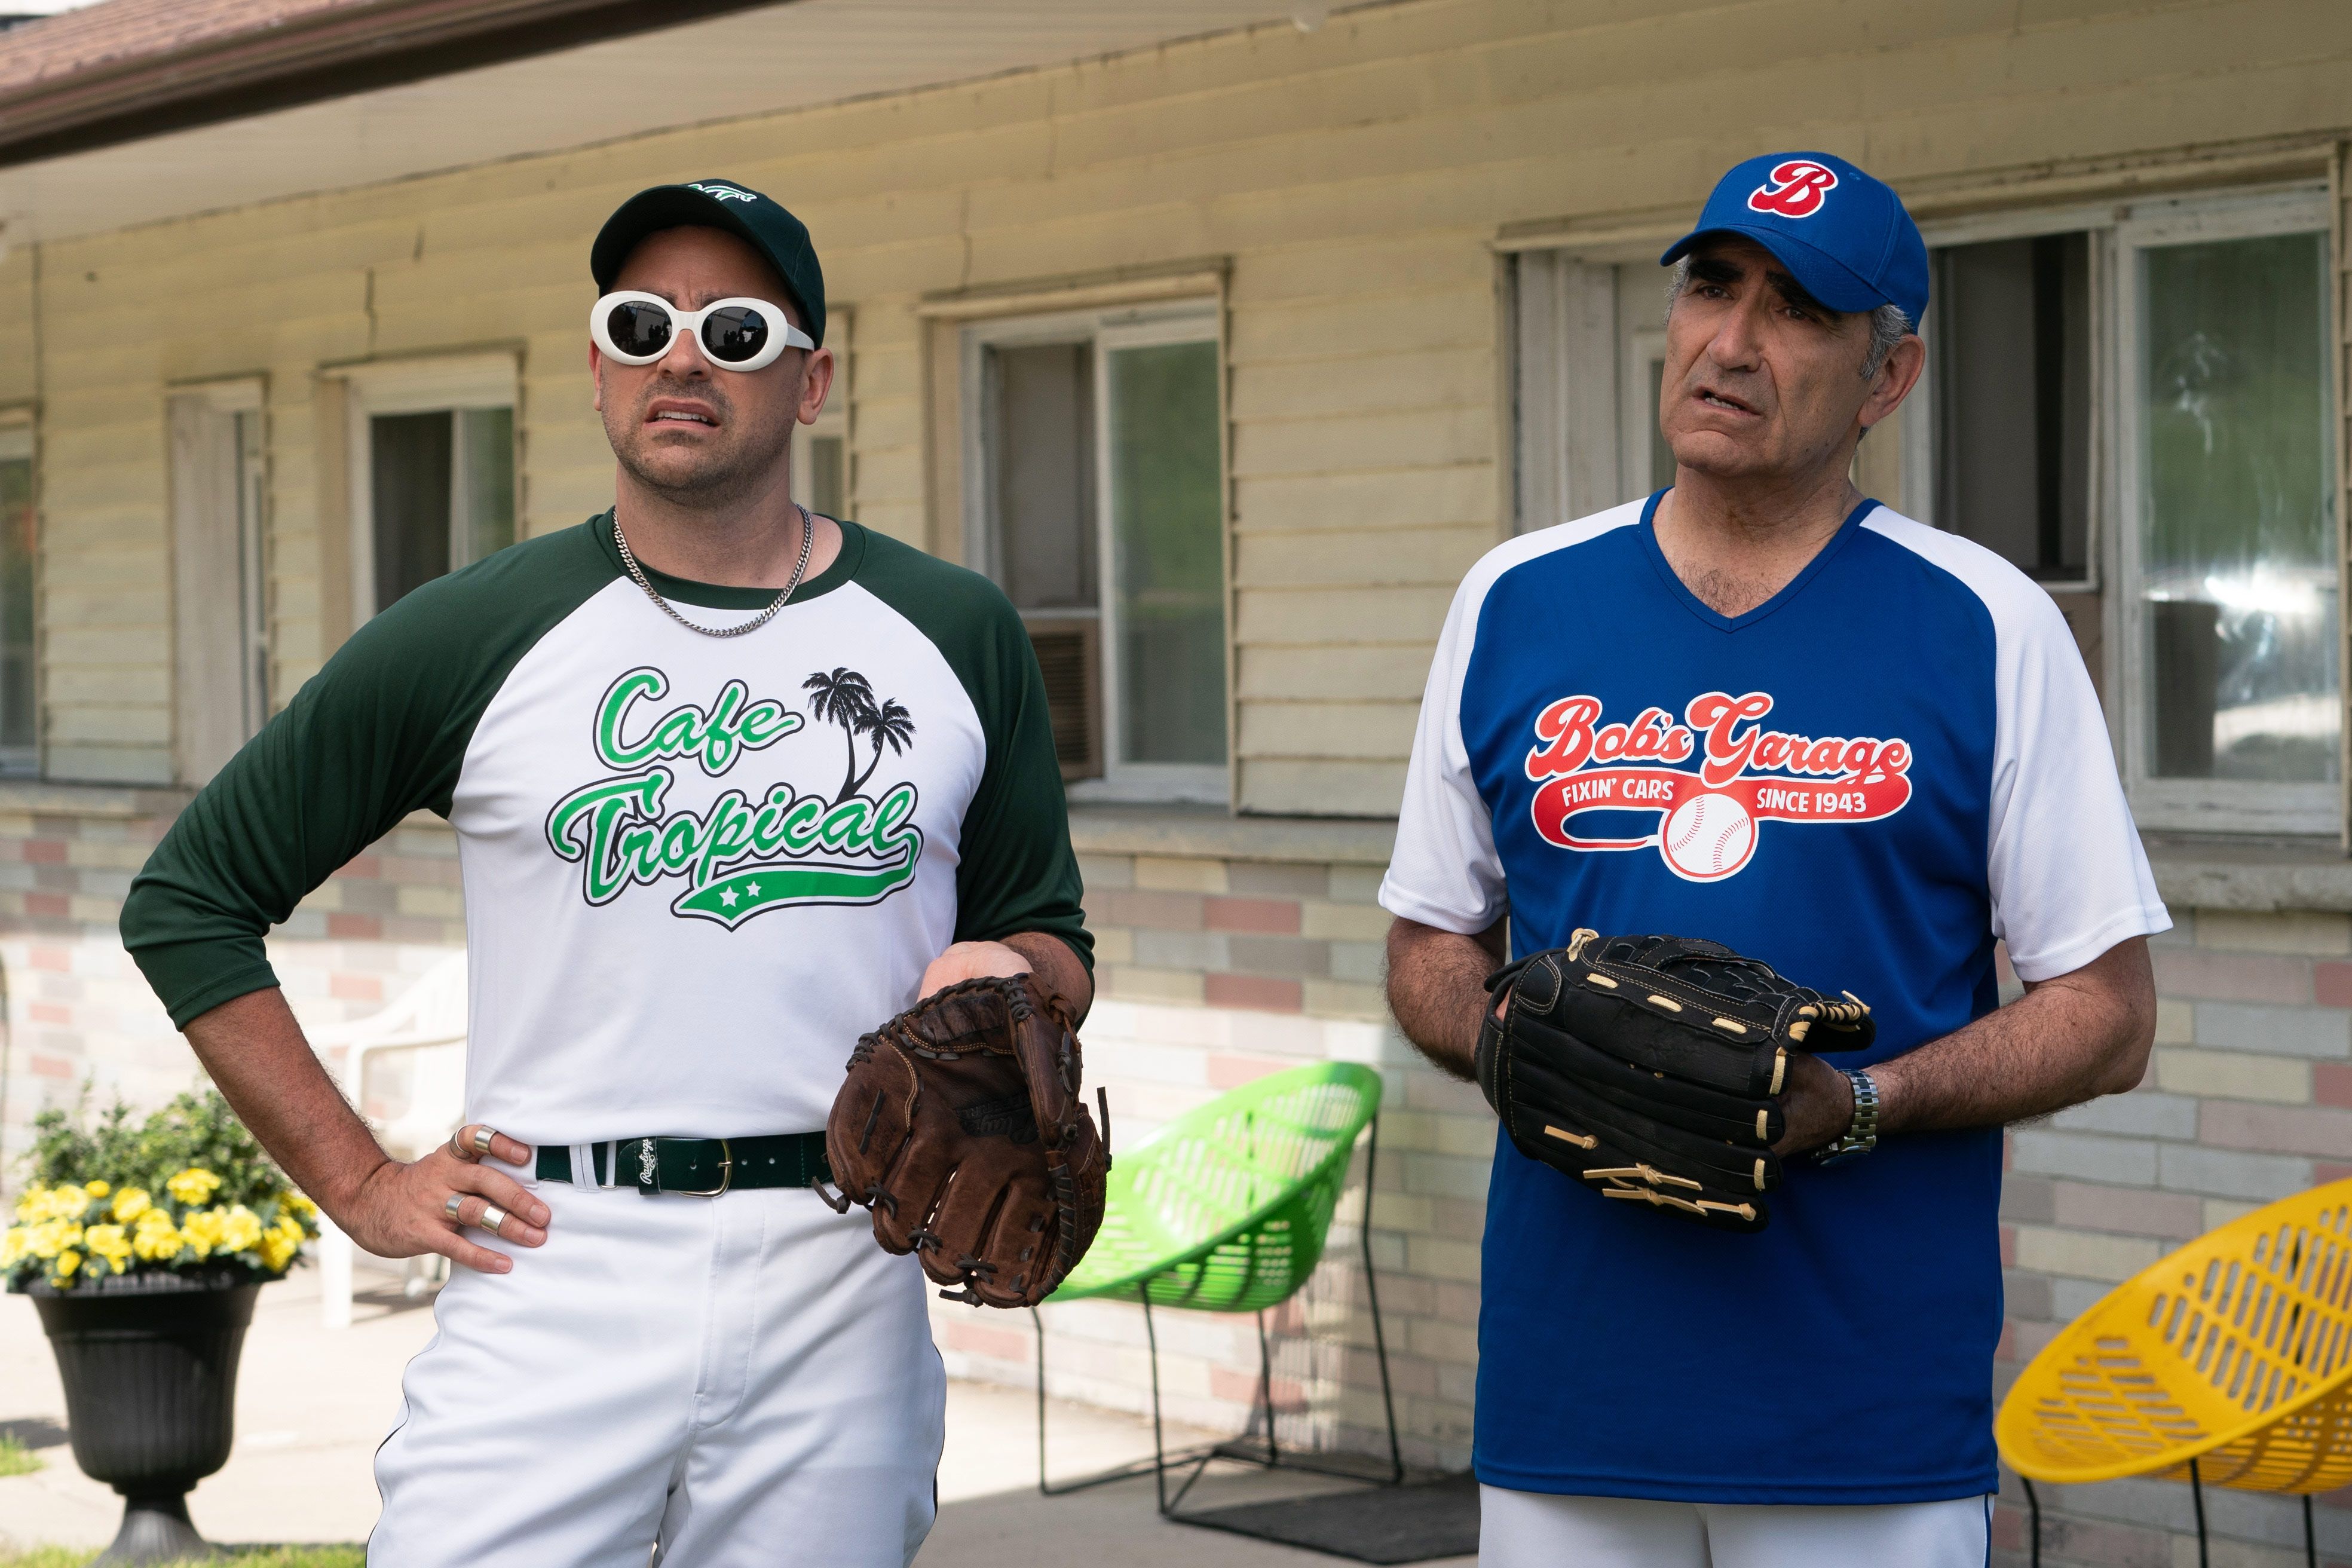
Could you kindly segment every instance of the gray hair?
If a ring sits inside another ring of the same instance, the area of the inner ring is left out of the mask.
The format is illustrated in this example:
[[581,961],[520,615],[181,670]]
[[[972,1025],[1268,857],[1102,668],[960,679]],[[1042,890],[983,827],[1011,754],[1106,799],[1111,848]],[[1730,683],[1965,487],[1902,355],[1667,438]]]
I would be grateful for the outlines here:
[[[1885,302],[1869,312],[1870,342],[1860,373],[1864,379],[1873,378],[1880,372],[1895,347],[1915,328],[1900,307]],[[1688,285],[1693,258],[1688,254],[1675,261],[1668,285],[1666,299],[1668,312]]]

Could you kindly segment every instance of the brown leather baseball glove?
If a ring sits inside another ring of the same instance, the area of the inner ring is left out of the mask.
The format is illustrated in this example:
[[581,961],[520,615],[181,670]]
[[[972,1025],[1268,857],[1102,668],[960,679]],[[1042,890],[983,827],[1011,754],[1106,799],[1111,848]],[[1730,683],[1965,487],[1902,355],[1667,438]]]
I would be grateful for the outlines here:
[[1102,1220],[1108,1159],[1106,1141],[1081,1098],[1081,1050],[1063,1002],[1036,976],[973,979],[944,987],[858,1041],[827,1122],[827,1158],[844,1200],[868,1206],[877,1240],[892,1254],[914,1252],[945,1299],[1004,1308],[1032,1307],[1051,1292],[1084,1255]]

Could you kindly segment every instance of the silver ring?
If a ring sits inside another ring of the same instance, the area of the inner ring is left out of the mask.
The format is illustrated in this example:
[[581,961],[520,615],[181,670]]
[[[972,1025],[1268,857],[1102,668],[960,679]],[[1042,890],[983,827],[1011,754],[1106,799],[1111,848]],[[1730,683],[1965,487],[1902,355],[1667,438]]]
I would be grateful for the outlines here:
[[464,1195],[460,1194],[453,1194],[444,1201],[444,1214],[453,1224],[463,1224],[460,1212]]
[[493,1235],[499,1235],[502,1224],[508,1216],[505,1212],[494,1205],[486,1204],[483,1213],[476,1222],[478,1226]]
[[477,1124],[470,1142],[478,1158],[491,1154],[494,1141],[497,1135],[496,1131],[485,1124]]

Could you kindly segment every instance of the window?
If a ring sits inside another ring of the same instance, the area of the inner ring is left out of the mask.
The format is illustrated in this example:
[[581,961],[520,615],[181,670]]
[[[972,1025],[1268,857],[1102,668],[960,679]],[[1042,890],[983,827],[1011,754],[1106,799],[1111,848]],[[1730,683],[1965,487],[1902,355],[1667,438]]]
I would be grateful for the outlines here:
[[36,521],[32,428],[28,424],[0,424],[0,773],[30,774],[38,769],[35,625]]
[[975,490],[966,514],[980,523],[972,551],[1023,614],[1044,670],[1063,770],[1082,795],[1215,801],[1227,799],[1227,695],[1220,356],[1213,311],[1186,310],[1077,316],[966,331],[969,406],[978,409],[967,472]]
[[1939,526],[1984,544],[2045,584],[2086,584],[2091,581],[2091,424],[2090,235],[2077,231],[1943,247],[1933,252],[1932,304],[1923,334],[1937,345],[1930,358],[1934,431],[1932,520]]
[[381,611],[423,583],[489,555],[516,539],[515,368],[512,360],[500,356],[478,361],[396,363],[352,370],[352,513],[355,529],[352,565],[354,606],[362,616]]
[[2123,741],[2127,775],[2160,823],[2323,830],[2340,826],[2342,716],[2328,297],[2332,270],[2324,203],[2315,198],[2175,205],[2118,226],[2122,525],[2126,706]]
[[199,785],[209,780],[268,717],[270,627],[265,552],[267,494],[262,386],[246,380],[173,394],[168,405],[173,501],[175,763],[180,782]]

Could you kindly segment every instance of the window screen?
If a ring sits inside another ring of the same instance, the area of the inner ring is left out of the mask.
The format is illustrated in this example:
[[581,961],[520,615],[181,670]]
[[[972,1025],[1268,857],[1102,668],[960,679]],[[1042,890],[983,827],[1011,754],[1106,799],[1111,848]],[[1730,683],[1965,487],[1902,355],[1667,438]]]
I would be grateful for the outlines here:
[[2337,779],[2340,712],[2327,318],[2326,236],[2300,233],[2149,247],[2138,252],[2140,305],[2136,395],[2139,401],[2140,548],[2150,714],[2148,771],[2154,777],[2320,783]]
[[1198,342],[1116,349],[1106,355],[1110,384],[1111,511],[1116,584],[1121,758],[1135,763],[1221,764],[1226,758],[1222,470],[1218,423],[1217,353],[1214,342]]

